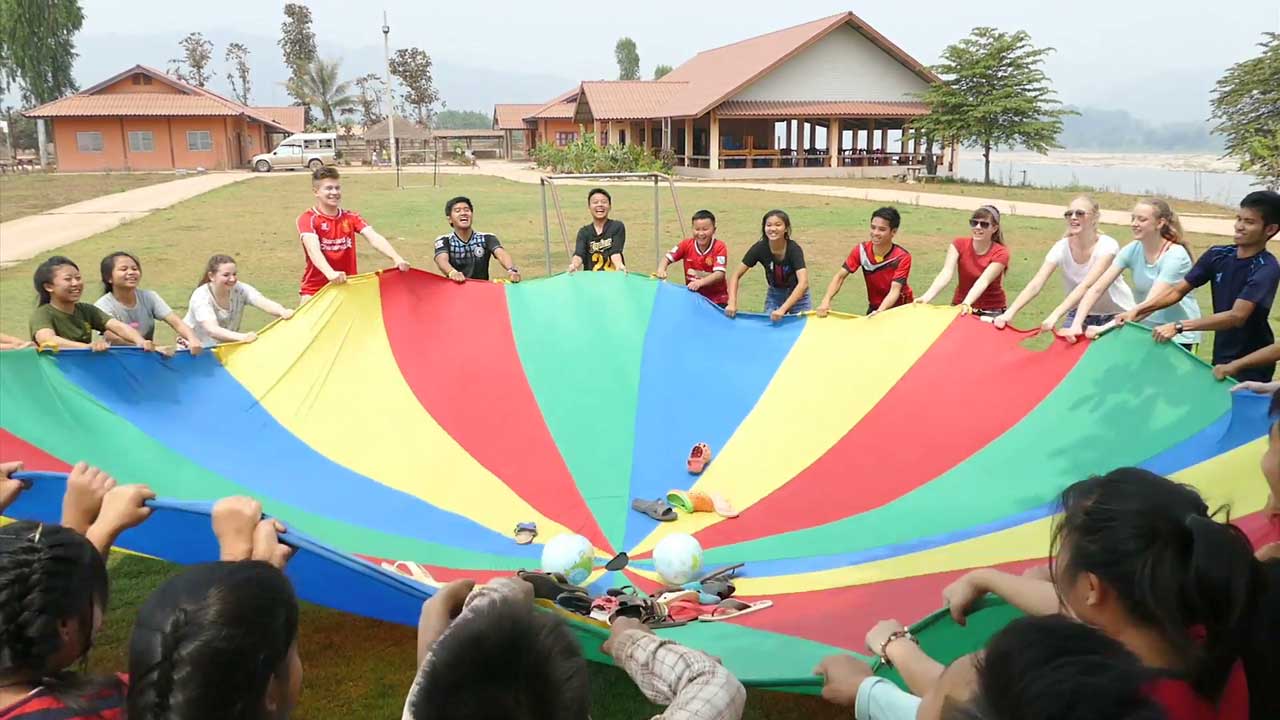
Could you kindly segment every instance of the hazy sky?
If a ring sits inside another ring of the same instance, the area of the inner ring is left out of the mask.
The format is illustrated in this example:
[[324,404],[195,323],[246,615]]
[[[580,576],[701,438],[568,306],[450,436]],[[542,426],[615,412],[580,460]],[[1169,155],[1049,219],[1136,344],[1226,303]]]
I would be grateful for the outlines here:
[[[1079,105],[1126,109],[1153,120],[1201,120],[1207,115],[1209,89],[1226,66],[1254,55],[1262,31],[1280,31],[1280,0],[1076,0],[1067,3],[1042,0],[824,0],[787,2],[747,0],[693,2],[664,0],[596,4],[555,0],[534,3],[311,0],[321,55],[345,57],[349,73],[372,71],[381,54],[381,10],[386,7],[392,28],[392,47],[416,45],[430,53],[438,65],[437,80],[451,106],[486,110],[495,101],[543,101],[549,90],[577,80],[617,77],[612,48],[618,37],[628,35],[637,42],[645,78],[656,63],[680,64],[698,51],[850,9],[922,62],[935,62],[941,49],[979,25],[1028,30],[1035,43],[1057,48],[1046,67],[1063,101]],[[80,38],[82,57],[76,68],[79,82],[86,86],[137,61],[162,67],[185,33],[198,30],[218,42],[214,64],[220,68],[225,42],[244,40],[253,52],[259,103],[287,101],[276,82],[284,73],[276,46],[283,4],[253,0],[221,0],[213,5],[161,0],[130,0],[124,13],[118,0],[81,0],[87,17]]]

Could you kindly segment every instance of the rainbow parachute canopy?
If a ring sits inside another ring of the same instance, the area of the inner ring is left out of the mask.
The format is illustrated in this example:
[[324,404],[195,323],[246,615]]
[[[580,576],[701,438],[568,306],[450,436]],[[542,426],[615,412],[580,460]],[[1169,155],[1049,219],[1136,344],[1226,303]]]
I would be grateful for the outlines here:
[[[1138,465],[1194,485],[1215,503],[1230,502],[1236,516],[1261,510],[1267,494],[1255,471],[1267,428],[1264,399],[1232,397],[1200,361],[1173,345],[1157,345],[1140,329],[1124,328],[1096,342],[1027,350],[1025,332],[997,330],[952,308],[905,306],[871,318],[726,318],[701,297],[678,286],[616,273],[582,273],[513,285],[451,282],[415,271],[362,276],[319,293],[290,320],[274,323],[253,343],[168,359],[134,350],[0,353],[0,454],[51,471],[83,458],[126,482],[148,482],[164,499],[154,519],[125,535],[122,546],[182,563],[217,557],[205,514],[210,500],[249,493],[286,522],[302,551],[289,568],[302,597],[335,607],[411,625],[432,585],[460,577],[488,578],[538,566],[541,543],[566,532],[589,538],[601,565],[620,550],[634,558],[628,570],[593,574],[593,586],[658,587],[649,553],[669,532],[693,533],[704,549],[706,569],[745,562],[735,582],[739,598],[773,600],[774,607],[727,622],[693,623],[663,633],[720,657],[747,684],[812,688],[811,669],[824,654],[863,650],[863,633],[876,619],[921,617],[941,606],[940,589],[966,569],[983,566],[1024,567],[1046,556],[1055,498],[1069,483],[1118,466]],[[629,508],[632,498],[658,499],[674,488],[720,493],[742,512],[733,520],[702,512],[661,524]],[[13,514],[57,519],[59,485],[39,482]],[[715,449],[714,459],[699,477],[684,467],[690,447],[701,441]],[[540,534],[531,546],[514,543],[513,528],[536,521]]]

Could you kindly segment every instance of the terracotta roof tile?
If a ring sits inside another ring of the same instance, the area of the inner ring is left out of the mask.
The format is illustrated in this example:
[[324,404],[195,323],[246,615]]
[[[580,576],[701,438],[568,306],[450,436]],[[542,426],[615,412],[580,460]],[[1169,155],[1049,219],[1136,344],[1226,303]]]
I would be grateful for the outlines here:
[[525,128],[524,119],[533,115],[545,106],[543,104],[495,104],[494,109],[494,125],[497,130],[519,130]]
[[130,93],[126,94],[91,95],[72,95],[40,106],[24,113],[29,117],[43,118],[101,116],[237,116],[243,113],[207,97],[165,93]]
[[926,103],[906,101],[728,101],[718,106],[717,115],[722,118],[770,117],[783,118],[806,117],[839,117],[846,116],[863,117],[906,118],[927,115],[929,111]]
[[580,86],[576,86],[570,90],[563,93],[542,106],[540,110],[526,117],[540,119],[573,119],[577,99],[580,92]]
[[700,53],[665,76],[659,82],[685,82],[687,87],[663,107],[660,114],[667,117],[696,117],[700,116],[837,28],[847,23],[928,83],[938,81],[934,74],[851,12],[846,12],[762,35]]
[[661,110],[671,99],[685,87],[685,83],[644,81],[583,81],[579,104],[584,102],[589,106],[592,117],[597,120],[631,120],[658,117]]
[[259,114],[270,118],[283,128],[292,133],[304,132],[306,122],[305,108],[301,106],[254,106],[250,108]]

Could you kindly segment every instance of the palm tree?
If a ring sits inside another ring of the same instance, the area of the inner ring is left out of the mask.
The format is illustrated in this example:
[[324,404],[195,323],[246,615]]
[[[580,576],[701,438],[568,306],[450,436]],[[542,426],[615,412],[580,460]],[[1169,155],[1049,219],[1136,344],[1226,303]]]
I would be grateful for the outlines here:
[[341,109],[358,105],[358,96],[351,94],[352,82],[338,80],[340,61],[316,58],[310,63],[302,67],[296,77],[289,80],[286,84],[288,91],[303,104],[315,109],[320,113],[325,123],[331,126],[336,125],[336,115]]

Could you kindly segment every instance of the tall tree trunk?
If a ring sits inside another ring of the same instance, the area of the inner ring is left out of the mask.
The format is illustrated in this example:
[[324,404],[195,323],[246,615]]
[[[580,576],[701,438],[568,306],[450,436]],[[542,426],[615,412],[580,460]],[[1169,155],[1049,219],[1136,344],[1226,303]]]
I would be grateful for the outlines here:
[[987,141],[984,145],[983,159],[984,157],[984,184],[991,184],[990,165],[991,144]]

